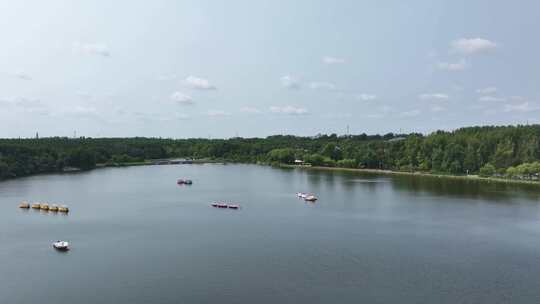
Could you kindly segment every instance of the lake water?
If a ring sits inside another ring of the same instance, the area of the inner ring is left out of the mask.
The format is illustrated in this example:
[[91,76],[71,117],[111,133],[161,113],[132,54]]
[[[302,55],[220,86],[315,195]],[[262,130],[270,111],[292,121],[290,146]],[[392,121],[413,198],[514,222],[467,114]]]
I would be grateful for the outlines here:
[[[180,165],[100,169],[84,173],[34,176],[0,183],[0,303],[283,303],[540,303],[540,188],[444,179],[291,169],[279,169],[250,165]],[[68,204],[72,210],[66,215],[18,209],[21,200]],[[212,208],[209,204],[217,200],[238,202],[243,208],[237,211]],[[72,250],[64,253],[53,250],[50,243],[58,239],[71,241]],[[295,197],[298,191],[313,192],[320,198],[316,203],[307,203]],[[176,186],[176,178],[193,178],[193,186]]]

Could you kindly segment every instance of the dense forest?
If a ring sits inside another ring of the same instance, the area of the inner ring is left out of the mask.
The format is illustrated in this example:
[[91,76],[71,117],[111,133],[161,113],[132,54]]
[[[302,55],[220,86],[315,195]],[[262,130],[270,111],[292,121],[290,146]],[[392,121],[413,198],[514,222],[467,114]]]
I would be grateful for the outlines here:
[[131,138],[75,138],[57,137],[33,139],[0,139],[0,179],[24,176],[39,173],[64,171],[72,168],[91,169],[99,165],[117,165],[133,163],[151,159],[176,158],[212,159],[236,162],[293,164],[296,158],[316,166],[381,169],[407,171],[419,171],[448,174],[479,174],[483,176],[496,176],[525,179],[538,179],[540,168],[540,125],[523,126],[505,126],[467,127],[450,132],[439,131],[426,135],[419,134],[353,135],[320,135],[312,137],[304,137],[279,135],[263,138],[193,139]]

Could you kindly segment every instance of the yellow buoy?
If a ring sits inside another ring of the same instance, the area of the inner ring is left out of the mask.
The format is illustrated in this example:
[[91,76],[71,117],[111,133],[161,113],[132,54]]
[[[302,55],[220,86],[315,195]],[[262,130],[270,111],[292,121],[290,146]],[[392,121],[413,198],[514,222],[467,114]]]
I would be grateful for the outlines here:
[[20,203],[19,207],[22,208],[26,209],[30,208],[30,204],[28,202],[24,201]]
[[33,203],[31,206],[32,209],[40,209],[40,204],[38,203]]
[[40,209],[43,210],[49,210],[49,205],[46,203],[44,203],[40,205]]
[[49,207],[49,211],[56,212],[60,209],[59,208],[57,205],[54,204]]

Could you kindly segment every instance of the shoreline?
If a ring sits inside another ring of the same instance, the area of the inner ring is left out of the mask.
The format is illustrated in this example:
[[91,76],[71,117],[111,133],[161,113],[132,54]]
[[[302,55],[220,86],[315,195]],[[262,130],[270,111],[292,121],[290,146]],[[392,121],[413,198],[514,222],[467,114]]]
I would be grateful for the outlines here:
[[[376,175],[385,175],[439,178],[473,181],[477,181],[490,183],[513,184],[540,186],[540,181],[521,180],[492,177],[481,177],[477,175],[461,175],[439,174],[415,171],[413,172],[387,170],[379,169],[345,168],[339,167],[307,166],[283,164],[273,165],[266,163],[256,163],[230,162],[223,160],[202,159],[192,160],[192,164],[224,164],[228,163],[235,164],[247,164],[292,169],[346,172],[366,173]],[[106,164],[96,164],[95,168],[83,170],[81,169],[62,171],[48,172],[44,172],[22,176],[15,177],[4,179],[0,179],[0,182],[37,175],[54,174],[66,174],[79,173],[89,171],[96,169],[109,168],[115,168],[141,166],[157,166],[178,165],[176,164],[157,164],[150,160],[146,160],[141,162],[137,162],[119,163],[114,165]]]
[[518,184],[540,186],[540,181],[519,180],[491,177],[481,177],[477,175],[457,175],[437,174],[422,172],[410,172],[375,169],[348,168],[316,166],[301,166],[282,164],[278,166],[284,168],[312,170],[352,172],[380,175],[391,175],[414,176],[419,177],[442,178],[484,182],[495,183]]

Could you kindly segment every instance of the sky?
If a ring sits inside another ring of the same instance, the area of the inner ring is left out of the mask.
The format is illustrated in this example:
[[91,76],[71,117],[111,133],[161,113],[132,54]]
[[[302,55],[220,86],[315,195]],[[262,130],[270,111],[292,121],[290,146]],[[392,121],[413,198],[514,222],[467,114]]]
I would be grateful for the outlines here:
[[63,136],[118,137],[142,136],[175,138],[202,137],[208,138],[261,137],[278,134],[310,135],[325,134],[411,132],[429,133],[439,129],[450,130],[465,126],[540,123],[540,1],[428,0],[319,1],[315,0],[141,1],[0,0],[0,137]]

